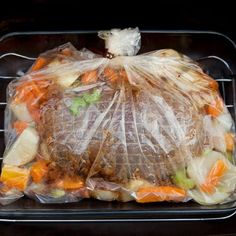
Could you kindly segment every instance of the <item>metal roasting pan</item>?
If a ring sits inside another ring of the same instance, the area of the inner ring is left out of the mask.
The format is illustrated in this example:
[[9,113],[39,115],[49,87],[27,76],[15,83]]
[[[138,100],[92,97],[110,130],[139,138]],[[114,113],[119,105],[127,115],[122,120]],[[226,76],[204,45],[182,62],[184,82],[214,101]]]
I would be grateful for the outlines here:
[[[104,222],[171,221],[189,221],[222,220],[232,217],[236,212],[236,202],[231,202],[226,204],[211,206],[202,206],[194,202],[180,203],[160,203],[140,204],[133,202],[126,203],[114,202],[104,202],[92,199],[86,199],[76,203],[60,204],[41,204],[25,197],[9,205],[0,206],[0,222]],[[138,54],[142,53],[165,48],[171,48],[185,54],[198,61],[205,71],[220,83],[220,91],[225,102],[235,121],[236,115],[236,48],[235,44],[231,39],[224,35],[216,32],[203,31],[142,31],[142,47]],[[66,31],[52,32],[15,32],[4,35],[0,39],[0,157],[2,157],[4,149],[4,111],[6,103],[6,89],[7,85],[13,78],[18,76],[29,68],[33,61],[40,53],[68,42],[70,42],[78,49],[85,47],[96,53],[104,54],[104,44],[103,40],[99,39],[96,31]]]

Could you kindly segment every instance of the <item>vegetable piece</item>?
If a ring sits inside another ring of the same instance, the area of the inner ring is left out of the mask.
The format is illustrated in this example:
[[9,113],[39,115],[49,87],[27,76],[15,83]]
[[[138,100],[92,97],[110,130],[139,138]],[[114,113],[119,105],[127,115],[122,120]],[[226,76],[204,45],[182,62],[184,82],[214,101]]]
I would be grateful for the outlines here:
[[79,77],[79,73],[77,72],[68,72],[66,73],[57,74],[56,76],[56,80],[57,84],[58,84],[63,87],[65,88],[69,88],[78,78]]
[[37,132],[34,128],[30,127],[29,127],[24,130],[13,144],[5,156],[2,163],[15,166],[20,166],[28,163],[34,159],[37,153],[38,146],[39,142],[39,137]]
[[195,189],[188,191],[188,195],[192,198],[197,202],[200,204],[205,205],[207,205],[218,204],[222,202],[230,196],[230,193],[225,192],[221,191],[217,191],[211,194],[210,195],[202,192]]
[[85,72],[82,76],[81,81],[84,85],[85,84],[93,83],[97,82],[98,76],[98,74],[96,70],[92,70],[92,71]]
[[144,187],[139,189],[136,193],[136,201],[140,203],[156,202],[165,201],[183,201],[186,197],[186,191],[183,189],[177,187],[169,186],[161,186],[157,187]]
[[42,69],[45,65],[46,67],[47,61],[45,58],[41,57],[39,57],[33,65],[31,69],[31,71],[36,71]]
[[51,82],[50,80],[44,80],[30,80],[23,82],[23,83],[16,87],[16,92],[13,103],[18,104],[25,103],[27,112],[29,113],[31,118],[35,121],[39,121],[40,115],[39,109],[41,104],[45,101],[45,96],[47,93],[47,89]]
[[[39,101],[43,98],[45,93],[47,92],[47,88],[51,83],[51,81],[50,80],[42,79],[32,79],[23,82],[19,85],[16,88],[15,100],[18,102],[26,102],[31,100],[32,99],[36,100],[34,101]],[[36,104],[35,102],[34,104]]]
[[107,67],[107,68],[104,69],[104,74],[107,80],[111,81],[113,82],[118,80],[119,78],[119,74],[113,69]]
[[204,183],[200,185],[200,187],[202,191],[210,194],[214,192],[216,186],[219,182],[222,176],[224,175],[228,168],[225,162],[222,159],[217,161],[216,162],[210,171],[205,182]]
[[16,118],[21,121],[29,122],[33,121],[33,120],[27,108],[27,104],[25,102],[19,103],[12,102],[10,105],[10,108],[13,112]]
[[37,122],[39,121],[40,117],[40,113],[39,109],[41,104],[45,101],[45,96],[48,92],[47,89],[51,82],[50,80],[40,79],[42,80],[32,80],[26,81],[21,84],[16,88],[16,92],[13,103],[19,104],[24,103],[26,106],[25,110],[30,114],[31,119],[32,119]]
[[187,168],[187,173],[190,178],[195,182],[197,186],[199,186],[205,183],[208,176],[211,170],[217,161],[220,160],[227,161],[224,156],[224,155],[219,152],[213,151],[206,151],[208,152],[204,152],[204,154],[202,156],[194,158],[189,164]]
[[195,187],[195,184],[193,180],[187,177],[187,174],[185,169],[183,170],[178,170],[173,178],[174,181],[177,186],[186,190],[191,189]]
[[47,92],[46,88],[50,85],[51,82],[48,80],[30,80],[24,82],[18,86],[17,86],[16,90],[16,94],[15,99],[17,99],[17,101],[23,102],[27,102],[33,100],[33,103],[34,105],[43,98],[45,93]]
[[208,114],[214,117],[218,117],[221,113],[222,114],[224,107],[222,99],[218,97],[219,98],[216,98],[213,104],[207,105],[206,106],[206,110],[207,114]]
[[75,114],[75,116],[79,114],[79,108],[87,107],[85,106],[87,105],[83,98],[79,97],[76,98],[75,97],[72,101],[72,105],[70,107],[70,111],[74,116]]
[[227,150],[232,152],[234,148],[234,137],[232,133],[226,133],[225,136],[226,148]]
[[1,177],[1,181],[9,187],[12,188],[16,188],[21,191],[24,191],[27,186],[30,174],[30,172],[28,169],[24,168],[15,167],[15,166],[4,165],[2,169]]
[[84,182],[78,177],[72,177],[74,178],[69,177],[65,177],[65,178],[61,180],[56,183],[56,187],[61,188],[66,190],[70,190],[82,188],[84,186]]
[[222,153],[214,151],[212,151],[204,156],[194,158],[189,164],[187,171],[188,175],[193,179],[196,184],[196,188],[192,190],[188,190],[188,195],[192,197],[193,199],[201,204],[207,205],[220,203],[227,199],[236,188],[236,167],[228,161]]
[[91,104],[95,103],[99,101],[101,97],[101,92],[98,90],[93,90],[95,91],[91,94],[87,94],[89,93],[84,94],[83,97],[84,101],[90,105]]
[[112,201],[117,200],[119,196],[118,192],[108,190],[96,189],[97,190],[93,190],[91,193],[91,195],[95,198],[99,200],[106,201]]
[[16,131],[17,135],[21,134],[28,126],[29,124],[27,122],[23,121],[16,121],[13,123],[13,127]]
[[52,188],[51,193],[50,195],[54,198],[58,198],[62,197],[66,194],[64,190],[58,189],[53,189]]
[[78,97],[73,99],[72,102],[71,106],[69,108],[72,114],[76,116],[77,115],[79,114],[79,109],[90,105],[94,103],[95,103],[100,100],[101,96],[101,92],[98,90],[94,90],[93,93],[85,93],[82,97]]
[[139,188],[144,187],[149,187],[153,186],[153,185],[149,183],[149,182],[145,180],[140,178],[141,179],[132,179],[125,185],[123,189],[124,191],[121,192],[120,197],[119,199],[124,202],[127,202],[135,199],[133,195],[134,195],[133,193],[137,191]]
[[32,165],[30,173],[32,178],[33,182],[38,183],[40,183],[47,173],[48,169],[47,162],[44,160],[41,159],[37,161]]
[[215,91],[218,90],[219,86],[217,81],[213,79],[209,79],[209,87],[210,89]]
[[212,149],[208,149],[204,150],[204,151],[202,155],[205,156],[206,156],[212,152]]
[[125,190],[126,189],[130,191],[136,192],[139,188],[144,187],[150,187],[154,186],[145,180],[143,179],[132,179],[134,180],[130,180],[125,186]]
[[124,79],[128,80],[127,74],[125,70],[123,70],[125,69],[117,70],[110,68],[105,68],[104,73],[103,71],[105,78],[106,76],[106,79],[112,82],[114,82],[120,79]]
[[[58,84],[64,88],[68,88],[79,78],[80,72],[76,71],[77,72],[73,71],[69,70],[70,71],[64,71],[58,70],[58,71],[55,69],[54,74],[54,81]],[[54,58],[54,59],[50,61],[47,65],[48,68],[56,68],[60,68],[63,64],[63,62],[58,58]],[[72,53],[69,48],[68,50],[62,51],[62,54],[67,57],[70,56],[70,51],[72,56]]]

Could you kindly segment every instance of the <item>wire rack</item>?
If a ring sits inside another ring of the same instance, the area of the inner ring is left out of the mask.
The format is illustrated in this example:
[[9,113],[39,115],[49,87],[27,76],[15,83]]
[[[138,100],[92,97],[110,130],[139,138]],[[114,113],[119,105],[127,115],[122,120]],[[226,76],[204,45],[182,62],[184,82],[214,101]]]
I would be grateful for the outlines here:
[[[220,92],[228,109],[232,116],[235,122],[236,116],[236,88],[235,81],[236,75],[232,71],[229,65],[226,61],[219,57],[213,55],[211,56],[203,57],[198,59],[197,61],[203,69],[205,73],[206,73],[213,77],[219,84]],[[3,158],[2,156],[4,151],[5,144],[4,146],[4,133],[7,132],[4,128],[4,112],[7,103],[6,100],[6,95],[3,93],[6,91],[2,91],[2,94],[0,102],[0,110],[2,111],[0,114],[0,121],[3,121],[0,125],[0,163]],[[8,83],[15,79],[19,79],[24,73],[22,70],[18,70],[15,75],[2,75],[0,70],[0,89],[6,89]],[[28,57],[28,56],[10,52],[0,55],[0,62],[7,57],[15,57],[22,60],[27,60],[33,63],[36,58],[32,57]],[[219,75],[214,76],[212,72],[215,66],[220,67],[225,72]]]

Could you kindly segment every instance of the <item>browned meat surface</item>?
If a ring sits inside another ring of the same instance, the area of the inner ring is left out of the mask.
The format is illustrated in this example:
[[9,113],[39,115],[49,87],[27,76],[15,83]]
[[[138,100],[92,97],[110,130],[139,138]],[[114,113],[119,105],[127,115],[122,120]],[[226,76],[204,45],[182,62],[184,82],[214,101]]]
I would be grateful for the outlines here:
[[[179,94],[182,99],[174,99],[168,91],[163,90],[160,96],[141,91],[133,90],[131,87],[127,86],[124,93],[107,87],[103,88],[101,99],[98,103],[82,108],[77,116],[72,115],[69,109],[72,99],[81,95],[73,92],[66,93],[62,96],[52,97],[42,110],[42,120],[40,128],[41,138],[46,143],[51,158],[62,172],[71,175],[77,174],[82,177],[102,178],[106,181],[125,184],[129,180],[135,178],[143,178],[153,183],[160,185],[170,185],[172,181],[170,177],[174,170],[183,167],[188,159],[201,151],[201,147],[203,143],[201,131],[202,129],[202,122],[197,110],[185,99],[184,95]],[[176,124],[169,123],[175,119]]]

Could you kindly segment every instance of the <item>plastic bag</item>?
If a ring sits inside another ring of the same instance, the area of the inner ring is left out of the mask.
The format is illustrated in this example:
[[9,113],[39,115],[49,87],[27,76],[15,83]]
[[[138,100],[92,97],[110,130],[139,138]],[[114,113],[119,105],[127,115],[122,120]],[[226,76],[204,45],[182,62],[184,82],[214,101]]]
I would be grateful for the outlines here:
[[235,141],[233,121],[219,94],[217,82],[204,73],[198,65],[188,57],[170,49],[165,49],[135,56],[140,47],[140,33],[137,29],[113,30],[106,32],[99,32],[99,36],[104,39],[108,54],[107,58],[95,54],[85,49],[78,51],[69,43],[58,48],[42,54],[24,76],[10,83],[8,90],[8,103],[5,116],[6,144],[1,176],[1,203],[8,203],[6,199],[17,199],[24,194],[43,203],[70,202],[91,197],[107,201],[117,200],[125,202],[135,200],[141,203],[166,201],[183,202],[192,199],[202,204],[214,204],[233,200],[236,186],[236,168],[234,164],[234,151]]

